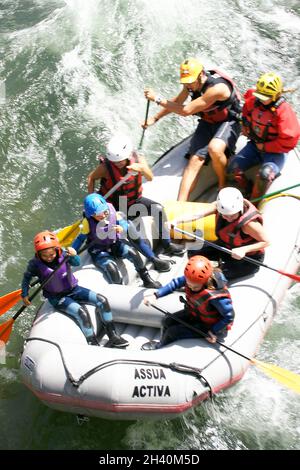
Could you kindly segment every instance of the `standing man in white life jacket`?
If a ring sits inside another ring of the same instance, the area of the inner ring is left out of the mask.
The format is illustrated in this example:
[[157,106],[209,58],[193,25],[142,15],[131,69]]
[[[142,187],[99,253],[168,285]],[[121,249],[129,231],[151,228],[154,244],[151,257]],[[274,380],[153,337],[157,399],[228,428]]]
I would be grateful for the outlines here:
[[[236,86],[231,78],[218,70],[205,70],[199,59],[191,58],[184,61],[180,67],[180,82],[184,86],[179,94],[170,100],[163,98],[150,89],[145,89],[145,96],[148,100],[153,101],[163,109],[147,121],[146,127],[152,125],[164,116],[170,113],[174,113],[184,116],[196,115],[200,117],[199,123],[192,139],[188,153],[189,160],[183,174],[178,196],[178,201],[187,201],[196,184],[201,167],[211,158],[213,167],[218,179],[219,190],[225,186],[227,158],[234,153],[236,142],[239,136],[241,128],[239,119],[241,110],[240,96]],[[186,104],[184,103],[190,95],[191,101]]]

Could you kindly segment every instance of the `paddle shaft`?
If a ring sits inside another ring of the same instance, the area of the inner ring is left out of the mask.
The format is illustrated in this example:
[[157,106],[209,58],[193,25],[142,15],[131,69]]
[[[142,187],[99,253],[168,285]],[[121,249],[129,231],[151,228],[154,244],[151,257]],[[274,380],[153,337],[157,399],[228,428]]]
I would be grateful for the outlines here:
[[[150,304],[151,306],[165,315],[171,318],[189,329],[195,332],[201,336],[207,338],[205,337],[210,337],[209,335],[205,333],[201,330],[186,322],[180,318],[177,317],[173,315],[169,312],[151,303]],[[228,350],[234,353],[251,362],[252,362],[252,359],[235,350],[221,342],[217,340],[216,339],[216,343]]]
[[300,183],[293,185],[279,190],[268,194],[265,194],[259,197],[253,199],[249,202],[256,202],[261,200],[264,199],[274,196],[283,192],[294,188],[300,186]]
[[[146,111],[144,126],[145,125],[147,124],[148,116],[149,112],[150,100],[147,100]],[[138,149],[141,149],[142,147],[142,145],[144,137],[145,131],[146,130],[144,127],[142,134]]]
[[104,196],[103,195],[104,199],[107,199],[109,197],[121,186],[129,179],[129,177],[135,174],[135,172],[131,171],[129,171],[126,175],[111,188]]
[[[205,244],[226,253],[230,255],[232,254],[232,251],[224,247],[217,245],[216,243],[210,242],[197,235],[191,233],[181,229],[175,226],[172,226],[174,230],[178,232],[189,236],[201,241],[205,242]],[[258,266],[266,268],[281,274],[289,277],[297,281],[299,276],[290,274],[269,266],[265,264],[247,256],[244,256],[242,259]]]
[[[253,365],[257,366],[265,373],[272,378],[294,391],[300,394],[300,379],[299,375],[281,368],[272,364],[264,363],[253,358],[252,359],[224,344],[217,340],[216,339],[216,343],[235,354],[239,355],[239,356],[248,361]],[[154,308],[181,324],[195,332],[204,337],[210,336],[199,329],[187,323],[183,320],[158,307],[153,304],[149,304]],[[222,354],[224,352],[220,351]]]

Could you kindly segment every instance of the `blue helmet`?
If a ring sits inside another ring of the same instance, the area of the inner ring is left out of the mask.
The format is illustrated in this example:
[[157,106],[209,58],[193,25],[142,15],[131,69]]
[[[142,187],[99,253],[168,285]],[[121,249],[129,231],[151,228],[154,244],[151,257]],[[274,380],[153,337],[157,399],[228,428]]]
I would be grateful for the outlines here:
[[86,217],[91,217],[95,215],[98,215],[104,212],[109,210],[108,205],[104,197],[100,195],[97,193],[92,193],[85,197],[84,202],[84,208]]

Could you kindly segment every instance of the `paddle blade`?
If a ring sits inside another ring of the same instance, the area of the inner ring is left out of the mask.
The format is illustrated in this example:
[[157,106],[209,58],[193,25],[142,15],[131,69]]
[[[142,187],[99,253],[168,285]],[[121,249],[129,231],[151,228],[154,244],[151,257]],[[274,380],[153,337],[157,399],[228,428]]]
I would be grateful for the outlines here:
[[297,282],[300,282],[300,276],[295,274],[287,273],[283,271],[278,270],[279,273],[288,277],[292,279]]
[[300,394],[300,375],[282,368],[273,364],[269,364],[253,359],[251,363],[258,366],[260,370],[261,370],[268,375],[282,384],[294,391]]
[[21,300],[21,289],[19,289],[3,296],[0,299],[0,315],[4,314],[17,303]]
[[80,232],[80,225],[82,221],[78,220],[72,225],[70,225],[56,232],[56,234],[60,243],[63,247],[67,247],[71,245],[74,240]]
[[7,343],[11,334],[12,329],[14,321],[14,320],[12,317],[11,319],[1,325],[0,326],[0,341],[2,341],[5,343]]

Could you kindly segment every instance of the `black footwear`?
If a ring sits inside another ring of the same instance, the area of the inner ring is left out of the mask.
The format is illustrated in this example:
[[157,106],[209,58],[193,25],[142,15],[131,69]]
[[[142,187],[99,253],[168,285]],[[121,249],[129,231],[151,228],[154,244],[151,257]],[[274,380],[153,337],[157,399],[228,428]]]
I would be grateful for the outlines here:
[[150,261],[152,261],[155,269],[156,270],[159,272],[166,272],[170,271],[171,267],[171,265],[170,261],[166,260],[163,260],[157,257],[155,257]]
[[[109,322],[105,324],[105,328],[108,336],[109,338],[109,347],[123,348],[128,346],[129,342],[117,334],[115,327],[114,323],[113,322]],[[105,346],[108,347],[108,344]]]
[[181,256],[184,254],[186,250],[178,245],[173,244],[175,243],[170,242],[164,249],[164,253],[170,255],[174,255]]
[[254,184],[253,181],[249,180],[247,182],[246,189],[245,187],[244,191],[241,191],[243,195],[246,199],[250,199],[251,197],[252,192]]
[[109,339],[110,347],[120,348],[124,348],[128,346],[129,344],[129,342],[120,336],[119,335],[115,335],[115,336]]
[[159,349],[160,345],[160,341],[159,341],[152,340],[148,342],[143,344],[141,348],[143,350],[154,350]]
[[144,287],[148,288],[152,288],[157,289],[160,287],[161,287],[161,283],[152,279],[148,271],[145,268],[139,271],[138,272],[143,282]]
[[88,337],[86,338],[89,345],[92,345],[99,346],[99,343],[96,337],[94,336],[90,336],[92,337]]

